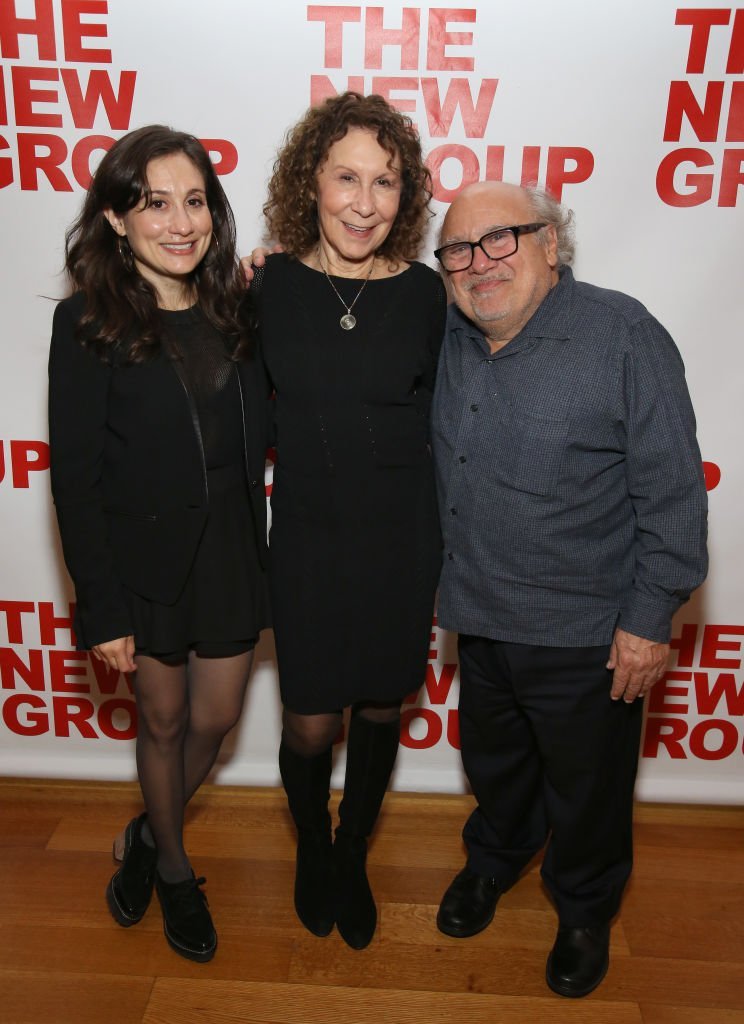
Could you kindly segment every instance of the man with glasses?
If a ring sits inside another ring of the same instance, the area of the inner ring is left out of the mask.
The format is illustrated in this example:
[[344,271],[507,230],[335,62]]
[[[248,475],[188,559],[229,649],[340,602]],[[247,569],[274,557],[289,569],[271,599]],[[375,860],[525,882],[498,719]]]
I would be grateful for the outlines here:
[[463,832],[469,858],[443,897],[437,919],[440,930],[454,937],[472,936],[490,924],[499,897],[547,842],[541,874],[558,910],[559,930],[547,963],[547,985],[563,996],[584,997],[602,981],[609,964],[609,929],[632,865],[632,799],[641,732],[642,698],[665,672],[673,614],[705,576],[706,495],[694,420],[680,356],[668,334],[637,300],[574,280],[571,216],[544,192],[484,181],[463,190],[447,212],[437,253],[452,298],[433,408],[433,437],[445,547],[438,611],[439,626],[459,633],[461,747],[464,766],[478,804]]

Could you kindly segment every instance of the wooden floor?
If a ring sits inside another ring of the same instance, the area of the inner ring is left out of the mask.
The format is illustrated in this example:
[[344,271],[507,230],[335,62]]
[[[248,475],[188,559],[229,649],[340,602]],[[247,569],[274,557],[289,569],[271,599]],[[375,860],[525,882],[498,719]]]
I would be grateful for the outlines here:
[[135,787],[117,784],[41,783],[0,778],[0,1020],[5,1024],[311,1024],[482,1022],[493,1024],[553,1024],[742,1024],[744,1020],[744,808],[689,808],[649,805],[636,809],[636,870],[612,936],[612,962],[605,984],[584,1000],[565,1000],[545,988],[544,967],[556,924],[535,867],[501,900],[494,923],[482,934],[467,940],[450,939],[437,932],[434,921],[439,898],[464,858],[458,834],[471,801],[464,797],[391,794],[370,853],[370,875],[380,910],[380,926],[371,946],[365,952],[348,949],[336,932],[324,940],[313,937],[297,922],[292,908],[293,834],[278,790],[206,787],[194,802],[186,837],[196,871],[208,875],[207,890],[220,941],[215,960],[204,966],[181,959],[166,946],[156,900],[138,927],[120,929],[109,916],[102,893],[112,872],[111,841],[118,828],[139,810]]

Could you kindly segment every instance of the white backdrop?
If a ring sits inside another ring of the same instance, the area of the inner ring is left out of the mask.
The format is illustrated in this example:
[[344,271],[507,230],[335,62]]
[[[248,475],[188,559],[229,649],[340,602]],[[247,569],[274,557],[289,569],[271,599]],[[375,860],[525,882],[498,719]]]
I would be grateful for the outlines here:
[[[744,201],[744,11],[705,0],[681,8],[672,0],[562,0],[484,0],[459,7],[322,5],[290,0],[0,0],[0,296],[3,324],[0,343],[0,774],[120,779],[133,777],[133,702],[125,678],[97,676],[84,653],[75,652],[69,629],[70,585],[61,562],[49,494],[45,418],[47,349],[54,298],[63,297],[63,234],[78,209],[88,174],[111,139],[146,123],[163,122],[206,139],[236,213],[244,253],[262,236],[260,209],[273,156],[287,128],[313,100],[348,87],[383,93],[416,120],[433,170],[439,216],[461,184],[480,178],[539,179],[575,211],[578,231],[577,277],[634,294],[671,330],[685,358],[710,490],[711,579],[674,622],[675,656],[649,702],[638,795],[646,799],[744,803],[744,585],[740,574],[744,357],[741,243]],[[394,781],[396,788],[458,790],[464,786],[457,751],[457,677],[454,639],[433,627],[426,689],[405,714],[402,751]],[[243,721],[224,753],[219,782],[276,783],[279,718],[271,634],[262,641]]]

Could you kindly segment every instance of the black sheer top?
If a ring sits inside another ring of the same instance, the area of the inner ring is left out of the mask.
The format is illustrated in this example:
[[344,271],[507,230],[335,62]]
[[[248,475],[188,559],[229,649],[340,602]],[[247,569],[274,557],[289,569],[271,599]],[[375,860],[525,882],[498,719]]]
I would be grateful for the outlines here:
[[207,470],[243,461],[243,429],[239,386],[236,365],[230,358],[223,337],[202,315],[197,307],[180,311],[161,311],[165,326],[179,355],[188,388],[197,409]]

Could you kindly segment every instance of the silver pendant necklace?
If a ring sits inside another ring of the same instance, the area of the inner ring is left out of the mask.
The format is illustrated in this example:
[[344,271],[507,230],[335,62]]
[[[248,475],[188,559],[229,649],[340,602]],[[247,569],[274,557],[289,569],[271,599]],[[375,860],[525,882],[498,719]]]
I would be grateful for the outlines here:
[[369,271],[358,292],[352,301],[351,305],[347,305],[335,286],[327,272],[320,258],[320,253],[318,250],[318,262],[328,282],[336,295],[346,310],[346,313],[340,317],[339,323],[342,329],[346,331],[350,331],[356,326],[357,320],[352,314],[352,310],[360,297],[371,277],[372,271],[374,267],[374,258],[373,258]]

